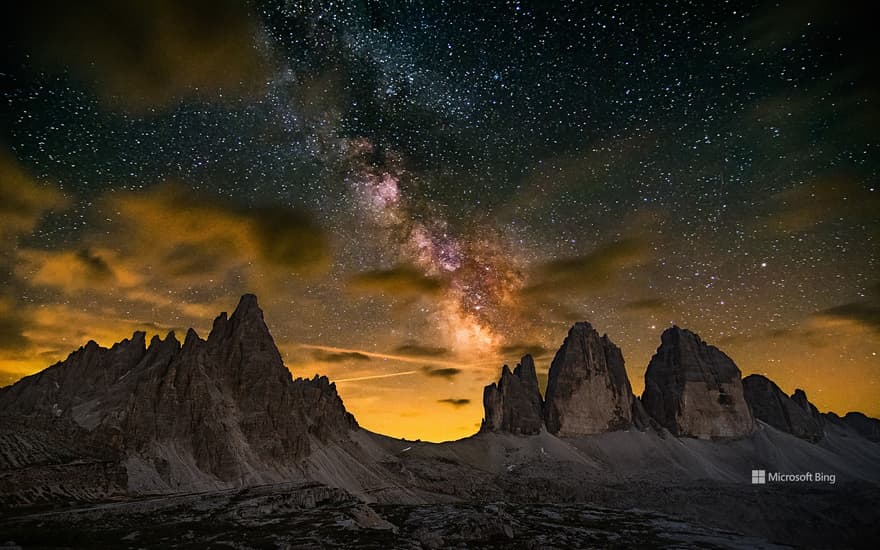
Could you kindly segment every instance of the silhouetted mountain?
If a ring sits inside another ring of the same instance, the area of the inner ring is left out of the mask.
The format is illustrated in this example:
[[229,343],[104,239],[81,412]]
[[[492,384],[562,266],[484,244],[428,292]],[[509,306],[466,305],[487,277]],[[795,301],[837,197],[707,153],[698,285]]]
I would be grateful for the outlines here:
[[485,411],[485,418],[481,429],[491,431],[503,431],[516,434],[529,435],[539,433],[543,426],[541,397],[533,359],[531,355],[524,355],[512,373],[507,365],[503,365],[501,377],[497,385],[493,383],[485,387],[483,399]]
[[817,441],[822,438],[823,432],[822,424],[818,419],[813,417],[810,411],[811,404],[806,400],[806,396],[801,392],[802,398],[798,399],[807,405],[807,408],[785,394],[775,383],[764,376],[753,374],[742,380],[744,396],[755,418],[765,422],[778,429],[809,441]]
[[[31,420],[43,427],[47,438],[82,440],[122,459],[126,491],[158,491],[215,488],[227,483],[248,485],[299,477],[298,462],[315,449],[343,438],[358,425],[345,408],[334,387],[325,377],[292,380],[265,324],[255,296],[245,294],[232,316],[219,315],[207,340],[203,340],[190,328],[182,345],[171,332],[164,340],[154,337],[147,348],[143,331],[107,350],[91,341],[61,362],[0,391],[0,415],[26,425]],[[33,456],[18,457],[19,464],[38,464],[44,460],[35,449]]]

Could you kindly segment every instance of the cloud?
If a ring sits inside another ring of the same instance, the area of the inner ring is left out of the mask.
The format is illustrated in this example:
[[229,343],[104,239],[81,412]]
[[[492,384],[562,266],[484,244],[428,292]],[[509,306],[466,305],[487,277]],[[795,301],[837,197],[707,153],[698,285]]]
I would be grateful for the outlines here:
[[15,159],[0,150],[0,239],[5,247],[11,245],[10,241],[19,235],[28,234],[33,231],[39,221],[46,213],[63,209],[69,205],[68,199],[54,186],[38,183],[28,175]]
[[420,357],[440,357],[449,355],[450,351],[449,349],[441,347],[435,347],[416,344],[404,344],[394,349],[395,354]]
[[240,215],[246,219],[264,261],[278,266],[295,270],[312,270],[325,267],[329,259],[329,246],[325,234],[312,217],[303,210],[277,207],[261,207],[247,211],[241,211]]
[[[212,197],[203,197],[174,184],[162,184],[144,193],[115,194],[106,198],[105,211],[116,218],[129,232],[128,236],[141,249],[159,256],[160,264],[176,275],[192,274],[203,280],[206,271],[218,270],[242,259],[288,270],[310,273],[324,269],[329,262],[329,244],[323,231],[307,213],[301,210],[275,207],[244,208]],[[162,238],[156,238],[156,228],[162,228]]]
[[15,284],[41,291],[64,293],[63,300],[81,307],[93,307],[87,304],[112,304],[107,313],[111,315],[145,315],[161,319],[175,318],[184,325],[209,319],[225,307],[229,295],[250,292],[266,295],[282,292],[298,282],[321,272],[329,265],[330,247],[324,232],[306,213],[295,209],[265,208],[244,208],[233,202],[200,196],[177,185],[163,184],[138,192],[111,192],[96,200],[89,230],[82,233],[78,242],[68,249],[18,248],[15,253]]
[[650,249],[645,241],[638,239],[624,239],[601,247],[588,255],[552,260],[538,267],[532,281],[522,292],[527,296],[543,296],[595,290],[609,284],[621,270],[641,264],[650,257]]
[[467,405],[471,403],[471,399],[457,398],[448,398],[444,399],[441,399],[436,402],[450,405],[454,407],[462,407]]
[[127,108],[137,110],[170,104],[182,97],[195,96],[212,98],[242,95],[260,88],[265,80],[267,63],[258,46],[258,26],[246,3],[233,0],[193,0],[182,2],[171,0],[99,0],[84,2],[39,0],[23,3],[14,34],[23,53],[31,54],[44,66],[72,72],[78,77],[93,83],[100,95]]
[[666,302],[664,300],[657,298],[645,298],[636,300],[628,301],[622,307],[627,310],[641,312],[659,312],[664,310],[666,306]]
[[312,357],[317,361],[325,363],[337,363],[349,361],[371,361],[371,357],[359,352],[332,352],[318,349],[314,349],[312,352]]
[[880,301],[870,301],[852,302],[843,304],[819,311],[815,315],[821,318],[855,323],[871,330],[880,332]]
[[436,367],[424,366],[421,371],[427,376],[434,377],[452,379],[459,375],[462,371],[461,369],[452,367]]
[[31,343],[30,339],[24,334],[27,328],[27,320],[20,310],[14,307],[11,301],[6,299],[0,298],[0,350],[9,351],[18,351],[23,350],[29,347]]
[[514,356],[521,357],[527,355],[531,355],[534,357],[540,357],[550,352],[551,350],[539,344],[521,343],[511,343],[500,348],[499,351],[503,356]]
[[112,267],[111,262],[115,264],[118,260],[118,255],[110,250],[81,248],[73,251],[52,251],[29,249],[21,249],[18,254],[18,264],[15,272],[31,284],[59,288],[69,293],[96,288],[130,287],[140,283],[140,277],[122,267]]
[[880,209],[880,196],[867,190],[862,186],[844,177],[829,176],[825,178],[791,188],[773,195],[769,204],[769,212],[766,216],[765,225],[786,233],[809,231],[825,223],[845,219],[850,223],[861,222],[874,223],[876,232],[876,214]]
[[362,293],[375,293],[412,299],[421,296],[433,296],[439,293],[443,287],[439,279],[426,276],[419,270],[409,265],[399,265],[389,269],[362,272],[353,276],[349,281],[348,288],[354,291]]

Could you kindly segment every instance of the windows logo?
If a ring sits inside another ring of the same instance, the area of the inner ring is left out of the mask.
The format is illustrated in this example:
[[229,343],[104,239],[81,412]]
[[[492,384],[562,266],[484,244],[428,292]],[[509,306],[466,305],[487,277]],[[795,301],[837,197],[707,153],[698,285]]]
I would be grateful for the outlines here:
[[766,470],[751,470],[751,484],[766,484]]

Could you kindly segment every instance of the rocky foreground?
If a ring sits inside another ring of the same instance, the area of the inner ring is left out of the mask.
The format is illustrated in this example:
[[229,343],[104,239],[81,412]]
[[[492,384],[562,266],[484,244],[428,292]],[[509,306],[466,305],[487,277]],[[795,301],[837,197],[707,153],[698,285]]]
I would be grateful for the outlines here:
[[[789,396],[767,378],[755,375],[744,378],[730,357],[683,328],[668,328],[647,370],[645,394],[633,395],[621,350],[587,323],[575,323],[551,364],[546,395],[541,395],[533,359],[526,355],[513,370],[504,365],[499,381],[484,388],[485,419],[477,435],[439,445],[390,438],[361,429],[326,378],[294,379],[283,364],[255,297],[246,295],[231,316],[220,314],[206,340],[190,329],[182,344],[173,333],[146,343],[143,332],[106,350],[91,341],[60,363],[0,390],[0,540],[28,547],[163,546],[439,548],[443,547],[568,548],[648,546],[751,548],[781,544],[811,547],[869,547],[880,535],[880,421],[858,414],[820,413],[800,389]],[[834,476],[818,482],[752,484],[752,470],[794,474],[808,472]]]
[[29,545],[48,547],[185,548],[347,548],[400,549],[457,547],[510,548],[622,548],[645,547],[784,548],[762,539],[728,531],[698,526],[663,514],[638,509],[620,510],[581,504],[452,503],[428,505],[367,505],[342,491],[315,483],[272,485],[191,495],[171,496],[30,515],[5,521],[3,535],[10,540],[27,540]]

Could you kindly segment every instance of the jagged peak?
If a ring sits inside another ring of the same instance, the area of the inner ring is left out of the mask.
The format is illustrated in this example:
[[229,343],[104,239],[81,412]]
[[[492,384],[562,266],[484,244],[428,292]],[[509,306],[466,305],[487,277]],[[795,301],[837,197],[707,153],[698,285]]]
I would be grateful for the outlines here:
[[148,348],[148,350],[153,349],[158,346],[162,343],[162,338],[157,334],[155,334],[151,339]]
[[513,370],[513,375],[522,381],[531,384],[537,385],[537,375],[533,357],[529,353],[521,357],[520,361]]
[[237,306],[230,319],[240,321],[243,319],[253,316],[258,316],[262,321],[263,313],[258,303],[257,297],[253,294],[248,293],[241,296],[239,303]]
[[111,351],[116,352],[124,352],[132,350],[132,348],[142,351],[145,349],[145,339],[146,333],[142,331],[135,331],[130,338],[127,338],[113,344],[110,348]]
[[198,344],[203,342],[197,333],[193,328],[188,328],[183,346],[184,349],[190,349]]
[[263,313],[258,304],[256,296],[252,294],[244,294],[230,317],[224,311],[215,318],[211,331],[207,339],[208,345],[214,345],[219,341],[231,335],[235,331],[244,329],[251,333],[250,337],[254,336],[252,331],[256,330],[262,337],[271,338],[268,328],[265,323]]
[[584,333],[595,332],[595,329],[590,322],[584,321],[578,321],[573,324],[569,331],[569,335],[576,333],[582,332]]

